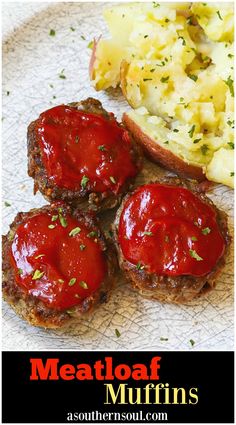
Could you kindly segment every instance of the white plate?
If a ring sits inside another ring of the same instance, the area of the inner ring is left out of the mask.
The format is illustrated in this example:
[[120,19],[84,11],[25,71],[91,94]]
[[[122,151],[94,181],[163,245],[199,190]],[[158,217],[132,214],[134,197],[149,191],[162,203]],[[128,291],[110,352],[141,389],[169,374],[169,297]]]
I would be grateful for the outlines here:
[[[107,33],[102,16],[103,3],[22,3],[5,3],[4,10],[3,70],[3,200],[11,203],[11,207],[3,207],[4,233],[18,211],[24,211],[46,204],[40,193],[33,197],[33,181],[27,175],[26,133],[28,124],[38,117],[39,113],[53,105],[75,101],[91,96],[96,97],[102,101],[105,108],[115,112],[118,118],[128,106],[118,91],[106,93],[96,93],[90,84],[88,76],[89,51],[86,44],[96,36]],[[205,297],[181,306],[170,305],[144,300],[121,281],[113,292],[110,301],[104,306],[99,307],[88,319],[84,319],[66,333],[61,331],[44,330],[32,327],[17,317],[10,307],[4,303],[3,310],[3,349],[14,350],[71,349],[82,350],[105,349],[124,350],[233,350],[233,257],[231,253],[224,272],[219,279],[217,288]],[[233,191],[226,187],[218,185],[210,195],[216,204],[228,213],[230,227],[233,232]],[[148,163],[138,181],[146,181],[151,177],[165,173],[156,166]],[[66,80],[58,78],[63,68]],[[50,28],[57,32],[54,37],[49,35]],[[117,338],[115,328],[120,330],[121,336]],[[195,341],[195,346],[191,346],[190,339]],[[168,338],[168,342],[161,339]]]

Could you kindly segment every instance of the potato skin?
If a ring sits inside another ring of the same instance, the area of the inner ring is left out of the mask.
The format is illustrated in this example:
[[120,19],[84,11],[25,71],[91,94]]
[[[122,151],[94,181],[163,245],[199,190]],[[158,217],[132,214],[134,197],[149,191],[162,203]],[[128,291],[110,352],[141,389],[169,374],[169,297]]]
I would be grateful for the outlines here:
[[163,166],[169,170],[177,174],[181,177],[186,178],[191,178],[196,180],[200,182],[206,180],[206,176],[205,176],[201,167],[194,166],[189,164],[171,152],[171,150],[162,147],[155,141],[148,136],[148,134],[144,133],[140,127],[129,117],[127,113],[124,113],[122,119],[123,123],[133,136],[136,142],[142,146],[144,152],[148,157],[151,160]]
[[[112,287],[115,281],[115,271],[117,267],[117,261],[114,248],[110,241],[106,241],[104,236],[99,228],[97,219],[90,214],[77,210],[72,210],[70,206],[64,204],[62,207],[63,211],[71,214],[76,218],[82,220],[89,231],[93,230],[98,231],[98,240],[101,248],[104,252],[107,263],[108,269],[107,275],[100,288],[88,297],[84,299],[82,303],[70,309],[60,311],[54,308],[49,308],[40,300],[33,296],[26,293],[15,281],[15,273],[10,261],[9,251],[11,248],[12,240],[19,225],[40,212],[48,212],[54,210],[54,205],[48,205],[38,209],[33,209],[25,213],[21,212],[17,214],[13,222],[10,227],[8,234],[2,237],[2,264],[3,274],[2,283],[3,299],[14,309],[17,314],[32,325],[47,328],[60,328],[70,324],[73,321],[77,320],[82,316],[89,313],[94,307],[107,301]],[[55,213],[58,211],[55,207]]]
[[113,224],[113,237],[117,252],[119,265],[125,276],[135,290],[137,290],[143,297],[164,302],[182,304],[192,300],[194,298],[202,295],[211,290],[215,287],[215,281],[224,266],[229,247],[231,240],[228,229],[227,222],[227,217],[225,213],[217,209],[209,198],[203,194],[201,188],[196,182],[175,178],[165,178],[160,181],[150,183],[159,183],[180,186],[190,190],[205,203],[214,207],[217,213],[217,220],[226,244],[226,249],[223,256],[212,271],[205,276],[201,277],[196,277],[188,275],[180,276],[163,276],[153,273],[148,273],[144,270],[138,270],[137,267],[125,259],[121,250],[118,239],[118,232],[120,217],[126,201],[132,193],[127,194],[119,208],[116,214],[115,220]]

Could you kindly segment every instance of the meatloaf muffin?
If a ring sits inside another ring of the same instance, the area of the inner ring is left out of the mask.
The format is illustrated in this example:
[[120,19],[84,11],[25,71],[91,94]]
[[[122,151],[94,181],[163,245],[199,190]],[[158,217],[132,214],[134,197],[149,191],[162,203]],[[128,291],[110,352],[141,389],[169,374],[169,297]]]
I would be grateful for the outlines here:
[[126,196],[118,210],[113,228],[115,241],[118,253],[120,267],[134,288],[138,290],[143,296],[167,302],[184,303],[209,290],[214,288],[216,277],[223,267],[230,239],[228,231],[226,215],[215,207],[211,201],[203,193],[199,192],[197,184],[176,178],[169,178],[160,182],[152,183],[139,187],[132,193]]
[[42,113],[37,120],[31,123],[28,128],[28,175],[34,178],[34,193],[39,190],[48,201],[62,200],[75,206],[83,204],[90,209],[97,211],[115,207],[121,200],[122,194],[127,192],[134,178],[141,168],[141,152],[134,142],[131,136],[122,124],[118,124],[113,114],[105,111],[98,100],[90,98],[81,102],[56,106]]
[[34,325],[49,328],[57,328],[87,312],[94,306],[106,301],[113,283],[116,264],[116,257],[112,249],[108,249],[107,243],[91,213],[84,213],[78,210],[72,211],[70,206],[58,202],[51,205],[32,210],[26,213],[18,213],[7,235],[3,237],[3,297],[19,315]]

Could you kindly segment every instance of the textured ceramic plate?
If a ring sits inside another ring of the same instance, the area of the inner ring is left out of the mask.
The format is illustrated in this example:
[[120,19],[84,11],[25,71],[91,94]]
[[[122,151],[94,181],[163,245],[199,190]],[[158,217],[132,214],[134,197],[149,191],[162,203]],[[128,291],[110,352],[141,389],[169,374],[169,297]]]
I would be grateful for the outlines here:
[[[45,201],[40,194],[33,196],[33,182],[27,175],[26,133],[28,124],[38,116],[40,112],[54,105],[79,100],[93,95],[103,102],[105,108],[115,112],[119,119],[122,112],[129,108],[118,90],[105,93],[96,93],[90,85],[88,74],[89,57],[91,52],[86,46],[94,36],[107,33],[102,16],[103,3],[10,3],[3,6],[3,22],[4,28],[3,53],[3,200],[11,203],[10,207],[3,206],[4,232],[6,232],[16,213],[44,205]],[[128,287],[121,278],[108,303],[65,332],[61,331],[44,330],[32,327],[16,316],[9,306],[3,303],[3,349],[8,350],[78,349],[151,350],[229,350],[233,348],[233,255],[231,251],[224,273],[220,277],[216,289],[205,297],[195,300],[187,305],[176,306],[145,300]],[[233,232],[233,192],[226,187],[217,185],[209,194],[217,206],[229,214],[229,226]],[[163,170],[148,162],[138,179],[138,183],[166,174]],[[106,214],[105,221],[110,222],[112,214]],[[55,30],[55,36],[48,35],[51,28]],[[59,79],[62,70],[67,79]],[[119,330],[121,336],[117,338],[115,329]],[[193,348],[189,340],[195,341]]]

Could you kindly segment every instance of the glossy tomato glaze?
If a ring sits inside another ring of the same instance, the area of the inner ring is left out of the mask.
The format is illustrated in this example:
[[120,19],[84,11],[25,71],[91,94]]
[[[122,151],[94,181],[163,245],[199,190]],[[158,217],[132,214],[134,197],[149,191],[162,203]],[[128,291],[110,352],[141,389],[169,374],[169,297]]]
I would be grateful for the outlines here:
[[85,112],[69,106],[61,105],[53,108],[42,113],[37,121],[36,130],[37,137],[42,153],[42,157],[48,179],[54,184],[61,188],[72,190],[81,190],[83,187],[90,191],[99,192],[109,191],[115,194],[119,193],[127,179],[135,176],[138,171],[131,154],[131,141],[128,132],[119,126],[115,119],[107,119],[102,116]]
[[105,258],[98,240],[94,232],[90,232],[83,222],[81,222],[69,215],[62,216],[60,212],[42,212],[28,219],[17,228],[11,248],[10,257],[11,263],[15,271],[15,278],[18,284],[30,295],[33,295],[45,303],[48,307],[63,310],[79,304],[98,289],[106,276],[107,267]]
[[140,270],[144,270],[150,273],[155,273],[159,275],[176,276],[184,275],[203,276],[210,272],[224,253],[225,243],[216,220],[216,213],[214,209],[202,201],[190,191],[184,188],[158,184],[148,184],[137,189],[125,202],[120,218],[118,233],[118,238],[124,258],[136,266]]

